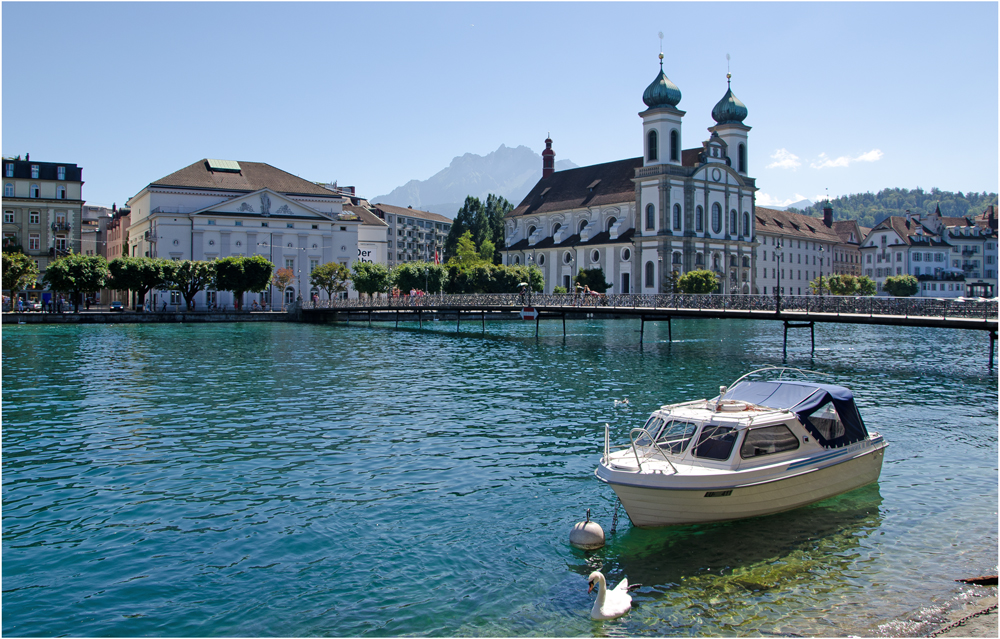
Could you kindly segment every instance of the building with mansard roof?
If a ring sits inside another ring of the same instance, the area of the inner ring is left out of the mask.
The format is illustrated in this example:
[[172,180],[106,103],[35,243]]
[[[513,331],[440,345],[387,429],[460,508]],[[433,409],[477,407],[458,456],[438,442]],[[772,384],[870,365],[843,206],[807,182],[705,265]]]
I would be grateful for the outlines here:
[[749,176],[748,111],[729,88],[710,114],[717,124],[708,129],[710,136],[697,148],[683,149],[683,111],[678,108],[682,92],[663,72],[661,53],[660,71],[641,97],[647,108],[638,114],[642,121],[641,157],[555,172],[552,139],[546,139],[541,178],[517,207],[506,216],[504,260],[507,264],[536,264],[543,272],[546,294],[558,285],[570,289],[573,276],[581,269],[602,268],[613,293],[656,293],[669,291],[677,277],[695,269],[711,269],[720,277],[719,293],[750,294],[755,288],[752,263],[756,242],[754,226],[755,179]]
[[832,227],[832,209],[826,209],[830,212],[823,220],[797,213],[757,206],[756,211],[756,236],[758,241],[755,264],[759,271],[755,279],[760,293],[770,295],[775,293],[776,286],[784,295],[810,295],[809,284],[820,276],[828,277],[833,274],[834,258],[841,244],[841,238]]

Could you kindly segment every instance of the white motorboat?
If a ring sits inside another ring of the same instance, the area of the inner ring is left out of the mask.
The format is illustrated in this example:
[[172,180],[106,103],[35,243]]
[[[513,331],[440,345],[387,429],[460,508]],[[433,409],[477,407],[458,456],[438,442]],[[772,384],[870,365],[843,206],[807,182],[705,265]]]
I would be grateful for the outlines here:
[[[852,391],[840,386],[782,379],[785,372],[813,373],[789,368],[767,368],[749,373],[727,388],[722,386],[718,397],[663,406],[654,412],[643,427],[631,429],[631,444],[612,451],[606,426],[604,453],[594,474],[614,489],[634,526],[644,527],[716,522],[760,516],[789,510],[829,498],[878,481],[887,444],[878,432],[868,432],[856,407]],[[781,370],[778,379],[767,381],[747,378]]]

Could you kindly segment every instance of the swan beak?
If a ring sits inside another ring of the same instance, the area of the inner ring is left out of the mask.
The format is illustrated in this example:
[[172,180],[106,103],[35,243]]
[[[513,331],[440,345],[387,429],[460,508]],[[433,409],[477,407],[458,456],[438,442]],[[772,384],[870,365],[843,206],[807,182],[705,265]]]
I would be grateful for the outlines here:
[[594,587],[594,582],[589,582],[588,585],[588,593],[589,595],[592,591]]

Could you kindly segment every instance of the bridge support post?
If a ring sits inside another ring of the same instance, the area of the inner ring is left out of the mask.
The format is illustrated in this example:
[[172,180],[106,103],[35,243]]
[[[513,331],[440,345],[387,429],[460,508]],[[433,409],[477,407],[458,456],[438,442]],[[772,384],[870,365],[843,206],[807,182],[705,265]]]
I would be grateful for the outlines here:
[[997,331],[990,331],[989,338],[990,336],[989,359],[989,368],[991,371],[993,367],[993,363],[995,348],[995,344],[997,340]]
[[644,332],[645,316],[641,314],[640,335],[640,342],[643,340]]
[[[565,312],[562,312],[562,323],[563,333],[564,339],[566,336],[566,316]],[[992,358],[991,356],[991,360],[992,362]]]
[[370,329],[372,326],[372,311],[373,310],[369,309],[368,314],[368,323]]
[[422,309],[418,309],[418,328],[422,329]]
[[541,313],[536,310],[536,320],[535,333],[535,337],[537,338],[539,334],[539,328],[540,314]]
[[814,322],[801,323],[797,324],[791,322],[787,320],[784,320],[784,332],[783,351],[783,355],[787,357],[787,340],[788,330],[791,328],[810,328],[811,346],[811,356],[814,352],[815,348],[814,326]]
[[668,324],[668,342],[672,342],[672,329],[671,316],[668,315],[666,319]]
[[484,309],[482,312],[482,332],[484,336],[485,334],[485,322],[486,312]]
[[456,310],[457,318],[457,325],[456,332],[460,332],[461,312],[460,310]]
[[400,314],[399,310],[396,310],[396,314],[395,327],[398,328],[399,318],[399,314]]

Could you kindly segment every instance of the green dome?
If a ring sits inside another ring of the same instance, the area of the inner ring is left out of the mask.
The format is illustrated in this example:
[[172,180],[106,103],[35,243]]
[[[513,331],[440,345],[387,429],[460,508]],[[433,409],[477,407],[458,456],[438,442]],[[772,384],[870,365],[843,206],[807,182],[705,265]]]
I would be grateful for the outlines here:
[[643,101],[649,108],[668,107],[674,107],[681,101],[681,93],[678,87],[672,82],[667,77],[663,71],[661,61],[661,68],[657,77],[645,90],[643,96]]
[[727,92],[723,97],[715,106],[712,111],[712,117],[718,124],[737,123],[741,124],[748,114],[746,106],[732,93],[731,88],[727,88]]

